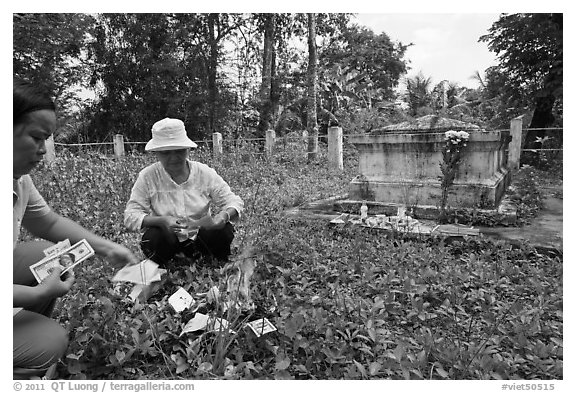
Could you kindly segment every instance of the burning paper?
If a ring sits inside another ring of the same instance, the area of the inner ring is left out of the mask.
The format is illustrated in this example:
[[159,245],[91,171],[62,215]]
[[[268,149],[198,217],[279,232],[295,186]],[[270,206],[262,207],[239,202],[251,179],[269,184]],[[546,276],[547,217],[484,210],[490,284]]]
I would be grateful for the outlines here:
[[228,331],[233,334],[236,333],[232,330],[228,330],[229,326],[228,321],[222,318],[216,318],[200,313],[196,313],[194,317],[185,325],[180,335],[181,336],[186,333],[189,333],[197,331],[204,330],[211,332]]
[[238,306],[244,310],[253,310],[255,307],[251,297],[250,282],[255,270],[256,265],[256,261],[252,255],[252,248],[248,246],[240,255],[237,261],[228,264],[223,268],[224,272],[228,275],[227,280],[227,292],[229,301],[233,304]]

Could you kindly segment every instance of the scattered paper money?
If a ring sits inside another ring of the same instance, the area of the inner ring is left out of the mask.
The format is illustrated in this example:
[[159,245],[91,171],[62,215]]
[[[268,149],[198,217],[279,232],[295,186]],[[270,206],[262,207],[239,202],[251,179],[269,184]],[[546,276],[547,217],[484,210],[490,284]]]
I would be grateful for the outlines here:
[[208,332],[213,332],[228,331],[233,334],[236,332],[230,329],[228,321],[222,318],[216,318],[200,313],[196,313],[194,317],[185,325],[180,335],[181,336],[187,333],[195,332],[196,331],[205,330]]
[[136,284],[132,289],[132,290],[128,296],[133,302],[136,301],[141,294],[145,286],[146,285],[140,284]]
[[181,336],[184,334],[201,330],[205,330],[209,319],[208,315],[200,313],[196,313],[194,317],[186,323],[180,335]]
[[180,312],[190,307],[194,304],[194,300],[192,297],[184,288],[180,287],[174,294],[170,296],[168,300],[169,304],[173,307],[176,312]]
[[126,266],[119,270],[112,279],[112,281],[122,281],[131,282],[137,284],[148,285],[153,282],[161,280],[161,274],[167,271],[164,269],[159,269],[158,264],[148,259],[147,259],[135,265]]
[[254,332],[257,337],[259,337],[264,334],[277,330],[268,319],[264,318],[256,320],[247,323],[248,327]]
[[142,303],[147,302],[149,298],[153,296],[159,289],[161,285],[161,281],[156,281],[148,285],[139,284],[135,284],[131,292],[128,296],[134,302],[138,301]]

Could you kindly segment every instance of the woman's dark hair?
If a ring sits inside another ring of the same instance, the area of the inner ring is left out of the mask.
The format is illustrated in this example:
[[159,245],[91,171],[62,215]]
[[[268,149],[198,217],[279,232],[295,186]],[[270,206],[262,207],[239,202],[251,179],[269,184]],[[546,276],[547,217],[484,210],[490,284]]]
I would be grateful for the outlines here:
[[56,111],[55,105],[48,93],[33,85],[25,81],[15,78],[14,77],[13,86],[13,124],[20,123],[25,115],[32,112],[46,109]]

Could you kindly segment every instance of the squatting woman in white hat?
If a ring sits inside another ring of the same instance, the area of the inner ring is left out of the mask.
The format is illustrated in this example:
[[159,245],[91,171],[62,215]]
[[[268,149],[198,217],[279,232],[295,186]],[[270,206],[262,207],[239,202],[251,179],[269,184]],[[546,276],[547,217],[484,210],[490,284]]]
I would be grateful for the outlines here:
[[198,146],[187,137],[184,123],[177,119],[166,118],[155,123],[152,128],[152,138],[147,144],[144,150],[156,153],[158,161],[142,170],[134,185],[124,213],[124,224],[129,230],[142,232],[141,248],[146,256],[161,265],[166,265],[178,252],[192,258],[199,253],[224,263],[230,254],[230,246],[234,236],[233,222],[239,218],[244,206],[242,199],[233,193],[229,186],[215,170],[204,164],[189,159],[190,149]]

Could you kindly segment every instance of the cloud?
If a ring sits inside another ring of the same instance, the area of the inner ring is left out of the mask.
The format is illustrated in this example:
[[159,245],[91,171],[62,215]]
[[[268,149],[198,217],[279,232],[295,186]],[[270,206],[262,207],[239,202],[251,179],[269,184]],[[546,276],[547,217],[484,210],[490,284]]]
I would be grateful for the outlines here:
[[487,33],[488,28],[498,19],[499,14],[431,14],[358,14],[357,23],[368,27],[378,34],[384,32],[394,41],[399,41],[404,44],[413,43],[406,51],[405,59],[409,60],[410,71],[407,76],[411,77],[421,71],[427,77],[431,77],[434,83],[446,80],[456,82],[463,86],[476,87],[477,82],[469,78],[477,71],[483,72],[486,68],[496,63],[494,54],[489,51],[485,43],[478,43],[479,36]]

